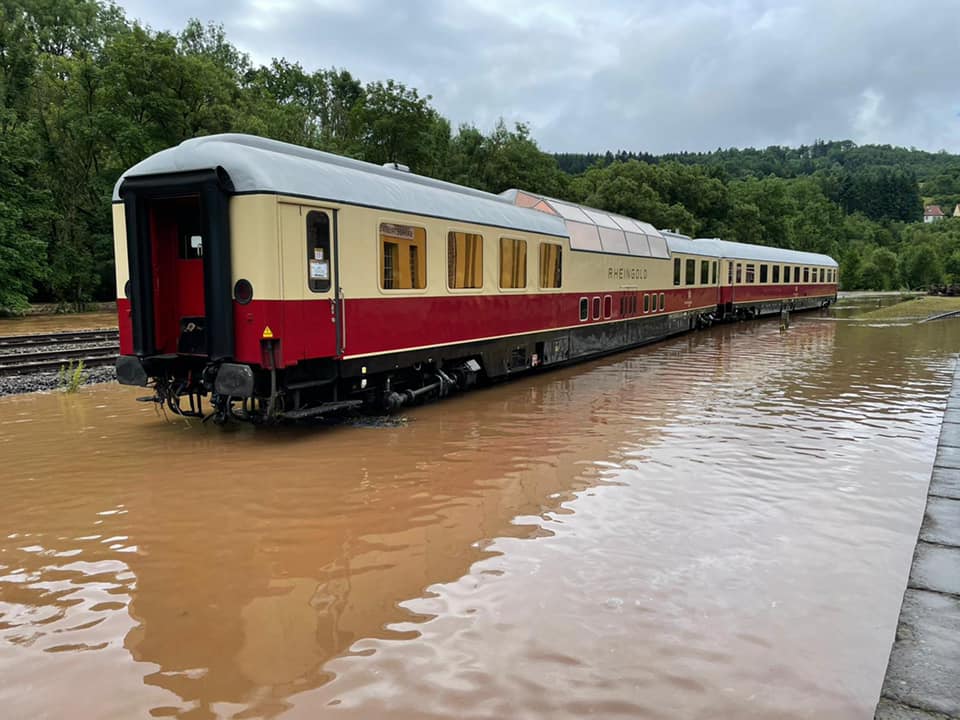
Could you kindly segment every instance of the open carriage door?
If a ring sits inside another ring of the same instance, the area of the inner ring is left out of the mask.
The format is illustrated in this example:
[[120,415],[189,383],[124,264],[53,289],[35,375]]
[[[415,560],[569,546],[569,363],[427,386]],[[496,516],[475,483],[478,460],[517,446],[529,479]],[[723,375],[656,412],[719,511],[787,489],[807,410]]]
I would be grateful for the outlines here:
[[283,322],[284,326],[280,345],[284,365],[290,365],[305,359],[339,357],[343,356],[345,331],[343,320],[343,306],[338,279],[337,210],[284,203],[279,203]]

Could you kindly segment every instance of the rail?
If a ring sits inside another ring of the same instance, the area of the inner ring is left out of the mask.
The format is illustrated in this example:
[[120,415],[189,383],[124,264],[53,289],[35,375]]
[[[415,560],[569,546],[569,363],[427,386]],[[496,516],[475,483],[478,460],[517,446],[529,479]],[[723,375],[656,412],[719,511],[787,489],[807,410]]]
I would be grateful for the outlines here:
[[87,330],[0,337],[0,376],[20,375],[39,372],[57,371],[65,364],[82,361],[85,367],[99,367],[113,364],[118,356],[118,331],[109,330]]

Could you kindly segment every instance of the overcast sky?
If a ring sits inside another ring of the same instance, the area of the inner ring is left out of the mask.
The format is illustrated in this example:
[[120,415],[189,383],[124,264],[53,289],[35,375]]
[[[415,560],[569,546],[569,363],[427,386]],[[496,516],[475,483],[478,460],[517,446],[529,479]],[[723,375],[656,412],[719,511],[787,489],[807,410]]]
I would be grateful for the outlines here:
[[119,0],[129,15],[158,30],[180,31],[190,16],[224,25],[229,39],[259,64],[278,56],[299,62],[307,69],[343,67],[365,82],[393,78],[433,96],[433,105],[454,124],[471,123],[487,132],[499,117],[528,122],[539,145],[547,151],[594,151],[623,149],[654,152],[811,143],[816,137],[960,152],[960,44],[955,33],[960,14],[957,0],[927,0],[922,3],[858,0],[672,0],[451,0],[205,0]]

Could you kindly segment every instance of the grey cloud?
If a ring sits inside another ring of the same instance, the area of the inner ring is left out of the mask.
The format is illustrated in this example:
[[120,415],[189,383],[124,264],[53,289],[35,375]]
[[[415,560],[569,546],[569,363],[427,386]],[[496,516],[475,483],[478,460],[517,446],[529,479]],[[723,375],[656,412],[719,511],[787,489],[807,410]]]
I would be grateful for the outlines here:
[[127,13],[159,29],[179,29],[191,15],[224,24],[230,39],[260,63],[281,55],[308,68],[343,66],[365,81],[394,78],[433,96],[435,106],[455,124],[467,122],[488,130],[498,117],[529,122],[541,146],[552,151],[627,149],[661,152],[735,146],[808,143],[818,138],[887,143],[960,152],[960,101],[954,69],[960,65],[960,48],[949,27],[956,4],[951,0],[930,0],[921,11],[904,3],[873,3],[866,0],[799,0],[795,2],[679,0],[675,2],[463,0],[456,2],[365,0],[210,1],[202,6],[177,0],[161,4],[123,0]]

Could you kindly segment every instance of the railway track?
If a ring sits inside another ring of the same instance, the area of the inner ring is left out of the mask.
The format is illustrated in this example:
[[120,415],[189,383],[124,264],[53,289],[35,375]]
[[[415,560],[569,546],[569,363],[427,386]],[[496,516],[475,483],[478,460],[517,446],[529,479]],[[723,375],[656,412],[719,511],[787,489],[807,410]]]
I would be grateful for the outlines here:
[[80,343],[98,343],[118,342],[119,338],[118,330],[112,329],[101,329],[97,330],[83,330],[52,333],[9,336],[0,336],[0,353],[5,350],[21,348]]
[[22,375],[41,372],[57,371],[63,366],[81,361],[88,368],[112,365],[118,356],[118,332],[114,330],[82,330],[57,333],[0,337],[0,376]]

